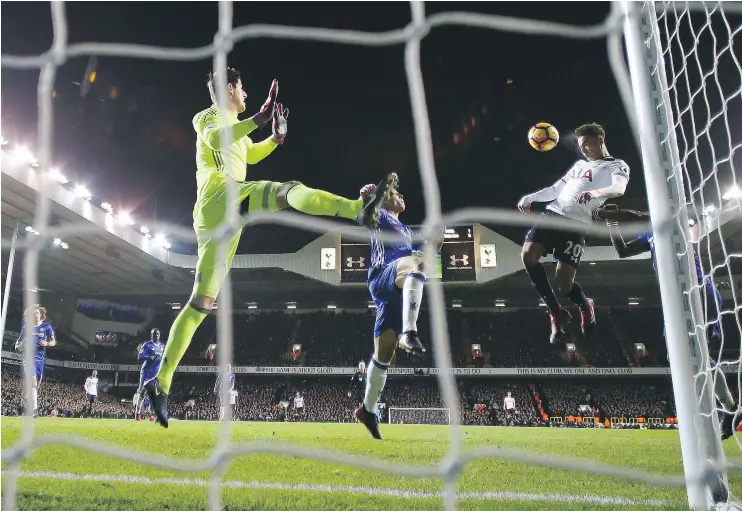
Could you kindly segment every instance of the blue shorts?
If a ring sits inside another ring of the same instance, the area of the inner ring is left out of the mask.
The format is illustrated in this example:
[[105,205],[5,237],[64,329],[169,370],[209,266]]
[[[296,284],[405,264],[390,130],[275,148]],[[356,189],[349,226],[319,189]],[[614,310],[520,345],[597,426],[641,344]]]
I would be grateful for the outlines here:
[[87,394],[87,401],[92,404],[93,402],[94,404],[97,399],[97,395]]
[[402,291],[395,285],[396,275],[396,261],[383,267],[373,268],[370,272],[368,284],[369,291],[376,306],[376,317],[374,329],[374,338],[380,337],[387,329],[392,329],[398,337],[401,333],[403,323],[402,316]]
[[[34,372],[37,383],[41,381],[43,376],[45,365],[45,359],[34,359]],[[24,372],[26,366],[24,362],[23,366]]]
[[[140,370],[140,379],[139,388],[142,389],[150,382],[156,378],[158,373],[159,367],[155,368],[150,368],[147,370]],[[156,368],[158,370],[152,370]]]

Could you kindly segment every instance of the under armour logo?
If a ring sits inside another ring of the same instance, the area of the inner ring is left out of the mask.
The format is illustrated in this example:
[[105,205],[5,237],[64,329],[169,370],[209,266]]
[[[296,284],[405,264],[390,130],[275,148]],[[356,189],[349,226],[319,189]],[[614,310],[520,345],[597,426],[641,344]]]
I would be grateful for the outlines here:
[[461,263],[462,266],[468,266],[469,264],[469,258],[468,254],[464,254],[461,258],[457,258],[456,255],[451,255],[450,258],[450,264],[453,266],[457,266],[457,263]]
[[410,310],[413,311],[417,310],[418,306],[419,305],[415,302],[411,302],[410,306]]
[[363,257],[359,257],[359,259],[355,260],[351,257],[347,257],[346,260],[346,266],[351,269],[354,265],[358,265],[359,268],[364,268],[365,266],[365,258]]

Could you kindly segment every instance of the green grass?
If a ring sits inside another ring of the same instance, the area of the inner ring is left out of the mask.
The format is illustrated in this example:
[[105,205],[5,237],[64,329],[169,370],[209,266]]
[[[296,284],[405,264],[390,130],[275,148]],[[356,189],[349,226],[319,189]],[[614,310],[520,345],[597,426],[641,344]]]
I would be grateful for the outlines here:
[[[256,454],[233,458],[221,480],[263,483],[260,488],[223,488],[222,497],[225,510],[419,510],[442,509],[442,500],[436,496],[408,498],[398,496],[361,494],[338,488],[334,492],[306,489],[266,488],[265,483],[300,484],[363,487],[374,489],[434,493],[444,488],[440,479],[402,478],[382,472],[280,455]],[[459,509],[582,510],[586,508],[611,509],[648,509],[646,502],[631,506],[579,502],[527,501],[518,496],[524,493],[628,498],[636,501],[659,500],[666,503],[657,509],[685,509],[685,489],[656,487],[578,472],[551,469],[489,458],[471,463],[462,472],[457,484],[459,492],[512,492],[495,499],[460,499]],[[678,432],[664,431],[576,430],[534,428],[464,427],[465,450],[497,446],[557,458],[572,457],[661,474],[682,475]],[[362,426],[353,424],[234,423],[234,443],[262,442],[278,446],[293,445],[339,452],[411,466],[423,466],[441,461],[447,451],[447,428],[440,426],[383,426],[384,442],[373,441]],[[21,476],[18,487],[18,508],[26,510],[150,510],[157,509],[188,510],[207,509],[208,487],[201,485],[149,484],[127,481],[89,481]],[[38,435],[76,436],[110,443],[135,451],[156,453],[188,462],[208,459],[218,440],[219,423],[173,421],[167,431],[151,423],[116,420],[39,419],[35,430]],[[20,465],[23,473],[48,472],[81,475],[137,476],[143,478],[209,479],[210,473],[173,472],[61,445],[51,445],[37,449]],[[21,419],[2,417],[2,449],[10,447],[20,439]],[[742,487],[740,473],[731,474],[732,489]],[[731,441],[726,443],[731,455],[738,450]]]

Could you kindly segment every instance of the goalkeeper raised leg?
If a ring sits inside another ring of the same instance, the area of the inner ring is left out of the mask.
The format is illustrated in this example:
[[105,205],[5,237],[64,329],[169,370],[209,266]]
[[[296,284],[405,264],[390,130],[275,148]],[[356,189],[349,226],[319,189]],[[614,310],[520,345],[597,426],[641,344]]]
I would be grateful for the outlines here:
[[[347,218],[368,226],[376,224],[381,203],[391,191],[386,179],[379,184],[375,191],[362,199],[351,200],[320,190],[310,188],[299,182],[247,181],[247,165],[256,165],[270,154],[286,140],[288,112],[277,102],[278,82],[274,79],[267,99],[256,115],[240,121],[237,116],[245,111],[247,94],[243,91],[240,73],[231,67],[227,71],[226,105],[217,106],[215,77],[210,73],[207,85],[213,102],[212,106],[194,116],[192,123],[197,135],[196,150],[196,167],[197,197],[193,212],[194,226],[198,244],[198,258],[192,295],[172,325],[158,376],[145,387],[150,397],[159,423],[167,428],[167,397],[174,373],[197,328],[210,312],[225,277],[231,266],[241,235],[239,230],[233,233],[225,248],[226,260],[219,260],[219,239],[212,233],[226,217],[229,208],[227,186],[234,186],[234,199],[238,202],[241,213],[292,209],[311,215]],[[272,136],[257,143],[247,135],[272,121]],[[221,139],[224,128],[231,130],[231,144],[226,146]]]

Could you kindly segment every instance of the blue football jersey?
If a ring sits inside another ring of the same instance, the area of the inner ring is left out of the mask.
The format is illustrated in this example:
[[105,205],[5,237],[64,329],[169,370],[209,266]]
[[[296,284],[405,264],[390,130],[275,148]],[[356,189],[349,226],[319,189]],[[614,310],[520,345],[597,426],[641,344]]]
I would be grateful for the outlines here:
[[140,371],[141,377],[145,380],[150,380],[156,376],[159,370],[165,345],[161,342],[146,341],[141,347],[138,354],[138,361],[142,361],[142,366]]
[[[230,390],[234,390],[236,376],[234,372],[230,372],[227,376],[228,380],[228,389]],[[214,393],[217,394],[219,393],[220,385],[220,375],[218,375],[217,378],[214,389]]]
[[[414,233],[407,225],[395,218],[385,209],[379,210],[378,227],[371,231],[371,265],[370,272],[374,268],[383,267],[394,261],[412,254],[414,250],[412,240]],[[380,231],[395,232],[402,235],[405,239],[394,243],[389,243],[379,239],[379,235]]]
[[[46,350],[46,346],[41,346],[40,342],[49,342],[55,334],[53,327],[45,322],[42,323],[34,327],[34,331],[33,334],[37,351],[36,352],[36,361],[45,361]],[[21,328],[20,338],[23,342],[25,335],[25,324]]]

